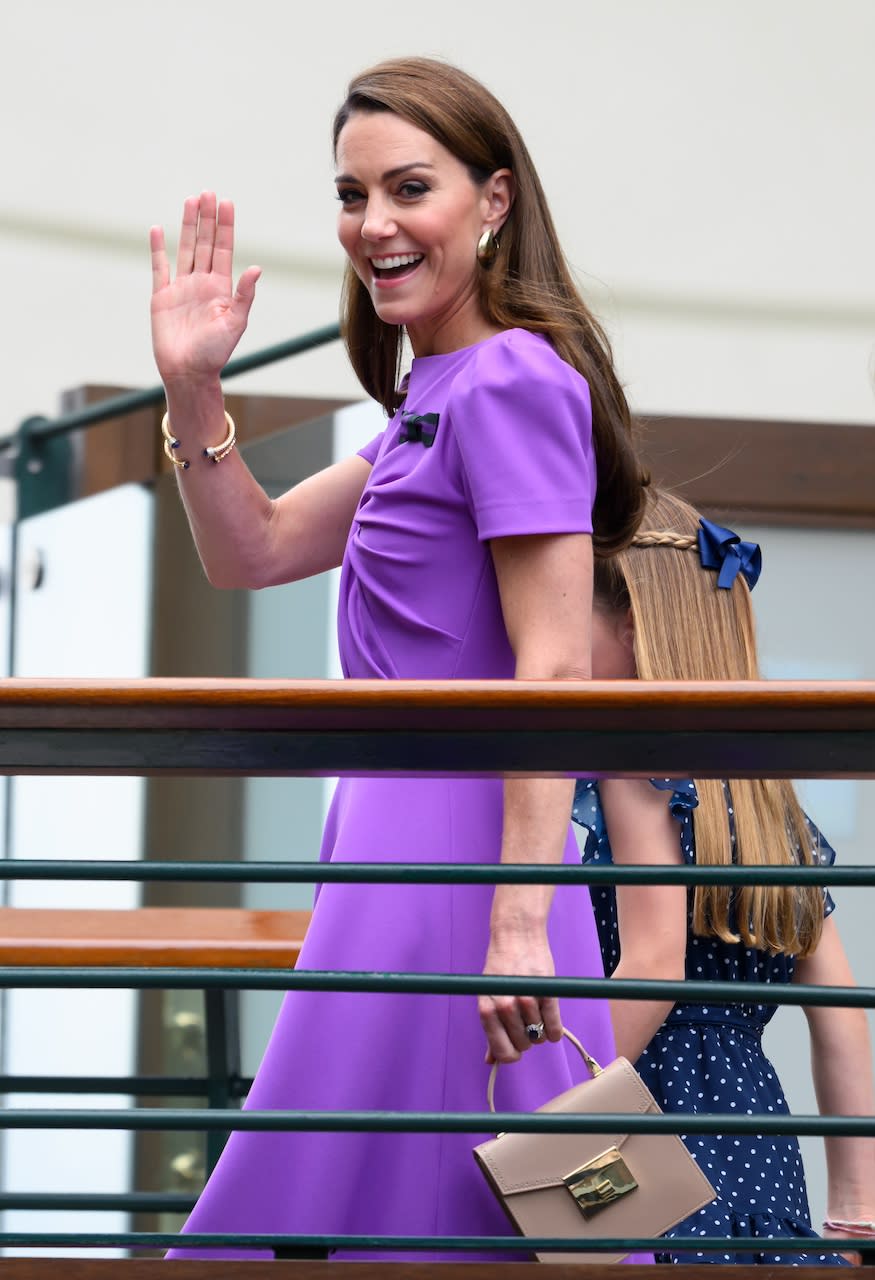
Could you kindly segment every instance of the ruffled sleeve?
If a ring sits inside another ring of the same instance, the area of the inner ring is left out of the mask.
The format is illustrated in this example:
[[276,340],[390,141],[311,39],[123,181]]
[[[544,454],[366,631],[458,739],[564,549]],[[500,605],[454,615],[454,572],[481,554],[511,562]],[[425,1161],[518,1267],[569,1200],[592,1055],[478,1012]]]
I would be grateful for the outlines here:
[[[836,860],[836,852],[823,835],[807,813],[804,815],[811,837],[811,851],[813,864],[823,866],[833,866]],[[835,909],[836,905],[828,890],[824,888],[823,892],[824,906],[824,917],[829,916]]]
[[650,778],[650,784],[658,790],[671,792],[669,800],[669,811],[679,824],[680,845],[685,864],[691,865],[695,864],[695,846],[693,822],[693,814],[699,803],[695,783],[688,779],[660,779]]
[[480,541],[512,535],[591,532],[596,476],[589,389],[581,375],[561,359],[545,338],[522,330],[510,330],[485,343],[454,383],[448,406],[462,461],[463,481]]
[[582,853],[582,861],[589,862],[602,860],[600,855],[604,854],[607,861],[611,860],[605,824],[602,812],[596,779],[583,778],[576,781],[571,814],[572,820],[587,833]]
[[[576,781],[571,818],[588,833],[583,856],[585,861],[611,861],[609,841],[600,801],[597,781],[592,778],[581,778]],[[693,812],[698,806],[698,797],[694,781],[685,779],[649,779],[650,783],[658,790],[671,792],[668,803],[670,814],[679,822],[679,838],[684,861],[688,864],[695,864],[695,848],[693,830]]]

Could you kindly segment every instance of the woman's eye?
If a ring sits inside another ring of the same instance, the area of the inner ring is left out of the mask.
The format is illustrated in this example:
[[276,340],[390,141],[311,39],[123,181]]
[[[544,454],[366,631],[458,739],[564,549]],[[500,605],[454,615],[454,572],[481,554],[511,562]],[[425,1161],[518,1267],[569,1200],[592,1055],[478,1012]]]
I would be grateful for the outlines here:
[[409,181],[402,184],[399,189],[399,193],[406,198],[415,198],[423,195],[427,192],[428,188],[424,183],[417,181]]
[[361,198],[361,193],[354,189],[349,188],[337,189],[337,198],[343,206],[348,206],[352,205]]

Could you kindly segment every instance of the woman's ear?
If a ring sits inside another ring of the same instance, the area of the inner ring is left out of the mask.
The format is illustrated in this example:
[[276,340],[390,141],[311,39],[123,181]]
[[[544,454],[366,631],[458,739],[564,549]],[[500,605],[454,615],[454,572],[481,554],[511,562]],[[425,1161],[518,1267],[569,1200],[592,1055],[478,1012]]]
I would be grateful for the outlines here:
[[515,197],[515,183],[511,169],[498,169],[490,175],[483,187],[483,212],[484,230],[489,228],[497,235],[510,213]]

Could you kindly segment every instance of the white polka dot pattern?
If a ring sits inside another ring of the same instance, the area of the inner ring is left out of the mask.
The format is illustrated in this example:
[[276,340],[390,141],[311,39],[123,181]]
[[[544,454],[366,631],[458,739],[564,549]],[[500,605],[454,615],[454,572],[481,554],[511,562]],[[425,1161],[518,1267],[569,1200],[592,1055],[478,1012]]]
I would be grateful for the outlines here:
[[[659,1253],[657,1261],[796,1265],[848,1265],[835,1253],[774,1251],[782,1237],[818,1237],[812,1230],[800,1150],[796,1138],[775,1136],[681,1135],[718,1194],[711,1203],[667,1233],[667,1237],[762,1237],[763,1251],[712,1253]],[[774,1012],[774,1006],[756,1004],[706,1005],[677,1004],[635,1065],[664,1111],[682,1113],[788,1114],[788,1109],[776,1072],[762,1049],[762,1030]],[[794,968],[793,959],[693,935],[689,918],[685,977],[696,980],[790,982]],[[596,782],[587,778],[577,783],[572,817],[587,831],[583,860],[588,863],[608,865],[613,861]],[[652,780],[654,787],[671,792],[668,803],[677,822],[684,862],[695,864],[694,811],[699,801],[693,781]],[[621,955],[613,886],[590,887],[606,974],[612,973]],[[812,826],[818,861],[831,865],[836,854]],[[826,893],[825,913],[835,906]],[[732,811],[727,788],[727,804],[732,826]]]

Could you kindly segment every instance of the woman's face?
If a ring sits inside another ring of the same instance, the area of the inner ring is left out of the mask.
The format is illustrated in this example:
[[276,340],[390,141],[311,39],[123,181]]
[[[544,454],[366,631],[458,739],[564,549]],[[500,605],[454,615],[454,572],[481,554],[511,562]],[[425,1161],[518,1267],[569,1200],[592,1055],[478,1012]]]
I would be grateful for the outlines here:
[[611,610],[599,605],[597,600],[593,606],[592,625],[592,678],[601,680],[610,679],[631,679],[637,676],[634,653],[634,630],[630,610]]
[[406,326],[416,355],[450,351],[477,341],[491,333],[479,303],[476,250],[479,237],[488,226],[497,231],[510,208],[511,182],[509,171],[499,170],[481,186],[474,183],[466,167],[432,136],[391,112],[354,112],[340,132],[336,152],[336,184],[341,207],[338,219],[338,236],[357,275],[367,289],[378,317],[388,324]]

